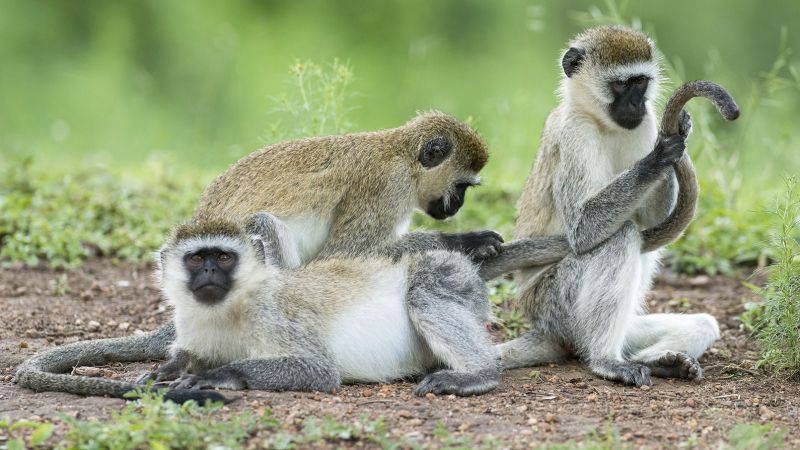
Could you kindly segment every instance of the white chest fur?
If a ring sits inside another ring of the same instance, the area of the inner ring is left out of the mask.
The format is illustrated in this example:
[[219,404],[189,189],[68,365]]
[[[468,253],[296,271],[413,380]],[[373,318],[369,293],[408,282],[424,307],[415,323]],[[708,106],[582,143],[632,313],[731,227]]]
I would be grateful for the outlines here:
[[289,218],[283,220],[297,246],[297,251],[302,262],[308,262],[318,254],[328,237],[330,229],[330,218],[308,217],[302,218]]
[[340,370],[344,381],[383,382],[421,373],[431,364],[430,351],[416,332],[408,315],[406,299],[407,282],[405,269],[396,268],[383,272],[372,281],[372,289],[362,298],[357,299],[349,308],[345,308],[329,327],[328,341],[331,353]]

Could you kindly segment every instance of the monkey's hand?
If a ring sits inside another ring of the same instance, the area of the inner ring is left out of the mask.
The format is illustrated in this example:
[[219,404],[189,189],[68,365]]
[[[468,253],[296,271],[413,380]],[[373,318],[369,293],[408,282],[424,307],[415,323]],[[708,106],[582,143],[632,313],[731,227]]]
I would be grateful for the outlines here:
[[[642,165],[643,173],[651,174],[660,174],[665,169],[680,161],[684,154],[686,147],[686,140],[688,135],[678,134],[666,136],[660,133],[655,148],[638,163]],[[686,129],[687,133],[691,128],[691,122]]]
[[501,235],[490,230],[485,231],[471,232],[456,234],[442,234],[442,239],[447,249],[461,252],[469,256],[476,262],[481,262],[486,259],[498,255],[502,250],[502,245],[504,241]]
[[169,367],[169,364],[163,364],[157,369],[143,375],[136,381],[136,384],[145,385],[149,382],[160,383],[166,381],[177,379],[181,374],[182,369]]
[[691,134],[692,128],[692,122],[690,114],[684,110],[681,110],[681,113],[679,121],[679,134],[682,136],[687,137]]
[[222,389],[239,390],[247,388],[246,382],[232,370],[225,367],[214,369],[198,374],[184,374],[171,383],[169,387],[173,389],[211,389],[218,388]]

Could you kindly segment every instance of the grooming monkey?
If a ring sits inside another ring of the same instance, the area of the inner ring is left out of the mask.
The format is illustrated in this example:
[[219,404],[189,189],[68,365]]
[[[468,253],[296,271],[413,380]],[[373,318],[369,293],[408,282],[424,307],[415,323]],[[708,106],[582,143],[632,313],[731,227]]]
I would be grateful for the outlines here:
[[[287,223],[276,221],[273,227],[264,227],[265,241],[281,242],[280,249],[270,247],[272,262],[283,268],[294,268],[319,255],[387,254],[398,260],[406,252],[440,248],[456,249],[483,260],[479,270],[482,279],[490,279],[512,270],[536,264],[547,264],[560,260],[570,249],[562,236],[524,239],[503,246],[501,255],[496,252],[501,238],[492,232],[456,234],[415,232],[398,237],[403,227],[394,227],[398,216],[403,226],[409,221],[413,206],[423,205],[430,215],[440,218],[455,214],[463,203],[467,186],[477,183],[477,172],[485,163],[488,154],[484,144],[475,132],[451,117],[440,113],[426,113],[397,129],[379,132],[311,139],[274,145],[245,158],[216,180],[205,192],[195,215],[197,221],[207,221],[217,212],[235,218],[261,207],[277,208]],[[70,367],[80,364],[97,364],[166,358],[175,336],[174,322],[170,322],[158,329],[132,338],[108,339],[76,343],[43,352],[19,367],[17,379],[21,385],[37,390],[54,390],[83,394],[112,395],[130,390],[130,386],[99,386],[94,380],[62,374]],[[335,206],[326,202],[341,198]],[[275,170],[267,164],[276,164],[281,169]],[[231,195],[242,195],[243,199],[233,199]],[[288,196],[290,200],[283,202],[281,196]]]
[[[331,391],[343,382],[380,382],[425,374],[415,391],[419,396],[429,392],[474,395],[494,390],[500,377],[496,353],[484,325],[492,316],[482,276],[477,265],[460,252],[435,250],[408,254],[398,259],[385,256],[329,257],[292,270],[281,265],[287,250],[282,247],[283,223],[272,214],[256,213],[248,222],[244,230],[229,220],[207,219],[177,227],[172,239],[162,248],[158,263],[163,295],[175,309],[174,325],[146,335],[75,343],[39,354],[20,366],[16,378],[21,385],[36,390],[51,390],[90,395],[119,395],[131,389],[130,383],[58,374],[84,361],[96,364],[157,358],[170,346],[170,360],[143,380],[177,379],[171,386],[180,398],[190,388],[206,388]],[[526,256],[512,259],[502,268],[496,260],[492,270],[500,273],[559,260],[563,255],[563,238],[528,239],[540,247],[539,254],[526,249]]]
[[202,196],[194,218],[223,217],[245,222],[253,213],[268,211],[278,217],[286,226],[288,234],[283,241],[291,254],[293,247],[300,263],[337,254],[355,255],[386,254],[398,257],[405,252],[439,248],[462,251],[479,259],[496,254],[503,239],[491,231],[459,234],[424,232],[406,234],[414,210],[419,209],[436,219],[441,220],[456,214],[464,202],[467,189],[479,183],[478,173],[488,161],[488,151],[481,137],[472,129],[451,116],[438,112],[428,112],[419,115],[401,127],[379,131],[311,138],[278,143],[254,152],[238,161],[209,185]]
[[[583,358],[593,372],[605,378],[635,385],[650,384],[650,374],[698,380],[703,374],[697,359],[719,336],[717,321],[708,314],[644,314],[644,298],[658,265],[659,247],[678,237],[693,216],[697,192],[693,168],[684,151],[691,124],[689,116],[680,109],[694,95],[708,96],[729,120],[738,117],[738,108],[723,89],[708,88],[710,84],[690,85],[679,90],[665,113],[663,133],[659,135],[651,101],[657,96],[660,74],[652,42],[642,33],[622,27],[603,27],[588,30],[577,37],[563,56],[562,103],[548,116],[537,158],[518,204],[517,237],[565,234],[573,252],[547,269],[522,270],[518,279],[523,307],[533,322],[533,330],[499,347],[504,368],[529,366],[560,359],[571,353]],[[683,191],[676,197],[676,167]]]

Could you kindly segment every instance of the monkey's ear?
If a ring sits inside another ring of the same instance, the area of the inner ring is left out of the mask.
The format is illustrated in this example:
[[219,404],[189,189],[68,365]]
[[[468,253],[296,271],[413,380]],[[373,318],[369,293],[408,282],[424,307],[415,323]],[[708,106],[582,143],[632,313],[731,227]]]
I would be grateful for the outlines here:
[[164,244],[158,251],[157,268],[158,271],[163,272],[166,262],[167,255],[168,249],[168,244]]
[[446,160],[450,155],[452,151],[452,144],[446,137],[439,136],[427,141],[421,148],[418,157],[419,162],[426,168],[432,168],[437,166]]
[[567,77],[571,77],[579,68],[584,58],[585,54],[585,50],[573,47],[571,47],[565,54],[562,60],[562,67]]
[[263,240],[259,235],[251,235],[251,242],[254,248],[257,258],[262,264],[267,265],[269,261],[268,260],[268,254],[266,245]]

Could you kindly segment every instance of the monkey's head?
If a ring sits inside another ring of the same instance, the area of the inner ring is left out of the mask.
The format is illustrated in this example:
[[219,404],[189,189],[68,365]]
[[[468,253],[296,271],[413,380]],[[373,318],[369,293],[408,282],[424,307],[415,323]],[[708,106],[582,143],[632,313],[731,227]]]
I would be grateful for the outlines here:
[[479,184],[478,172],[485,166],[488,159],[487,146],[476,131],[452,116],[439,112],[421,113],[404,127],[410,130],[411,141],[409,147],[413,153],[416,185],[418,208],[437,220],[442,220],[455,215],[464,203],[467,188]]
[[637,128],[652,110],[652,101],[658,94],[660,71],[652,41],[642,32],[619,26],[608,26],[586,30],[574,39],[561,58],[561,66],[565,75],[562,82],[562,94],[571,105],[590,114],[606,126],[631,130]]
[[265,242],[258,235],[248,235],[238,224],[222,219],[203,219],[180,225],[175,229],[171,238],[162,248],[157,259],[157,271],[165,298],[175,307],[195,307],[200,306],[210,308],[231,307],[245,294],[250,292],[277,270],[268,260]]

